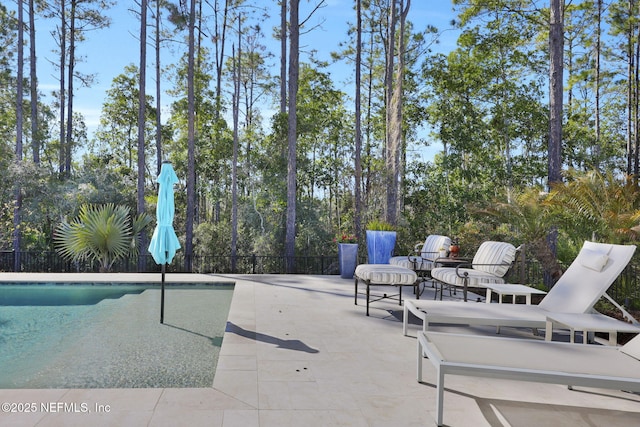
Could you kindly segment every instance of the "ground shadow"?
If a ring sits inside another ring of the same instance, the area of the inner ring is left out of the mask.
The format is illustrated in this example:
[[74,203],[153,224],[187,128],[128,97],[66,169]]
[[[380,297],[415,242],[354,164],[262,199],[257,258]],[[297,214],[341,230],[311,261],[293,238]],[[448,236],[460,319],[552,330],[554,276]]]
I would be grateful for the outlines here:
[[276,345],[278,348],[282,348],[290,350],[306,352],[307,353],[319,353],[319,350],[312,348],[308,346],[300,340],[285,340],[269,335],[247,330],[231,322],[227,322],[226,332],[233,333],[246,338],[267,343]]
[[[256,275],[257,277],[251,277],[243,276],[241,277],[227,276],[220,274],[216,274],[215,276],[235,281],[240,280],[257,283],[270,286],[279,287],[303,291],[311,293],[317,293],[333,295],[346,298],[353,298],[354,282],[349,280],[349,286],[345,287],[345,291],[328,291],[310,287],[289,285],[282,283],[283,278],[288,275],[282,275],[277,278],[278,282],[272,281],[265,277],[260,277],[260,275]],[[295,275],[290,275],[291,280],[295,280]]]
[[[594,427],[604,425],[636,425],[640,414],[636,412],[631,412],[619,410],[567,405],[562,405],[511,400],[492,399],[480,397],[457,390],[445,388],[446,392],[469,398],[475,400],[483,416],[488,424],[493,427],[503,427],[505,419],[510,427],[530,427],[534,421],[536,425],[569,425]],[[636,402],[640,402],[640,400],[632,397],[627,398],[617,395],[578,389],[573,392],[593,394]],[[434,384],[422,381],[420,384],[436,389]]]

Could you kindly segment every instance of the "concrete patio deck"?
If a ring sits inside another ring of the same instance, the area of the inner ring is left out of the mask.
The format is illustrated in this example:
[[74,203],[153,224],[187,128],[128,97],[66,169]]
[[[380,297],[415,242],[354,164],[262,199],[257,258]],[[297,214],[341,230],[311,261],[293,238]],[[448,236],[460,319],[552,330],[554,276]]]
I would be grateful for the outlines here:
[[[335,276],[271,275],[172,275],[171,281],[234,281],[236,286],[213,385],[209,388],[187,389],[80,389],[0,390],[0,426],[202,426],[222,427],[355,426],[435,426],[435,377],[430,363],[425,364],[425,385],[416,381],[416,338],[402,335],[401,309],[396,302],[385,300],[371,304],[371,317],[365,317],[364,297],[354,306],[353,281]],[[450,426],[625,426],[640,425],[640,396],[619,391],[592,389],[568,390],[565,386],[453,376],[448,379],[445,397],[445,423]],[[0,282],[46,277],[50,281],[157,281],[160,275],[84,275],[40,275],[0,273]],[[4,402],[20,404],[36,403],[38,410],[30,413],[6,413]],[[442,326],[442,330],[494,334],[494,328],[455,328]],[[503,334],[532,338],[530,332],[506,329]],[[89,411],[70,411],[59,404],[86,405]],[[430,298],[432,290],[427,288],[422,298]],[[414,335],[420,326],[412,325]],[[40,410],[43,403],[51,410]]]

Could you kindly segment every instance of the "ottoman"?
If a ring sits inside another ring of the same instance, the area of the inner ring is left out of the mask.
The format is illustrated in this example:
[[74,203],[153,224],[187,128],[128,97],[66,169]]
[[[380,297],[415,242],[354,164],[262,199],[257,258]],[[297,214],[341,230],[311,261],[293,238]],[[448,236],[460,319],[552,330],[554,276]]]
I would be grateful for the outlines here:
[[[354,275],[355,281],[355,305],[357,305],[358,291],[358,284],[361,280],[366,286],[366,315],[369,316],[369,306],[370,302],[374,302],[385,298],[396,299],[399,301],[399,305],[402,305],[402,286],[413,286],[415,294],[419,297],[418,286],[420,282],[416,273],[411,269],[395,265],[385,264],[361,264],[356,267]],[[398,288],[398,294],[392,295],[383,294],[382,296],[376,296],[371,300],[370,286],[394,286]]]

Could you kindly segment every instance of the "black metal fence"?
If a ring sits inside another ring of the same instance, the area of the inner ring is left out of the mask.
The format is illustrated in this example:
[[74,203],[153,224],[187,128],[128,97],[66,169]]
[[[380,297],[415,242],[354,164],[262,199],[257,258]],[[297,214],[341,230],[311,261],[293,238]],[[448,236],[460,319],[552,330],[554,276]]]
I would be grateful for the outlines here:
[[[167,267],[167,271],[173,272],[257,274],[282,274],[286,272],[286,258],[282,256],[268,256],[248,255],[235,257],[235,267],[233,271],[231,256],[193,256],[190,261],[190,268],[185,268],[185,260],[183,254],[178,253]],[[48,252],[22,251],[17,253],[13,251],[0,251],[0,271],[7,272],[49,272],[53,273],[68,272],[99,272],[100,268],[99,263],[87,261],[82,263],[66,261],[54,251]],[[297,256],[293,258],[294,274],[339,274],[337,255],[317,255],[315,256]],[[149,253],[139,258],[128,258],[117,261],[112,267],[111,272],[159,272],[161,267],[157,265]],[[16,270],[15,265],[20,266]]]
[[[185,268],[184,254],[178,253],[171,264],[167,266],[167,271],[172,272],[214,273],[221,274],[235,273],[244,274],[286,274],[286,258],[282,256],[269,256],[245,255],[236,257],[235,270],[231,269],[232,263],[231,256],[194,256],[191,260],[191,269]],[[99,264],[94,262],[77,263],[66,261],[55,252],[33,252],[25,251],[17,253],[10,251],[0,251],[0,271],[7,272],[99,272]],[[610,288],[608,294],[619,303],[630,309],[640,309],[640,282],[637,277],[640,266],[640,257],[635,257]],[[339,269],[337,255],[311,255],[307,256],[295,256],[293,262],[295,274],[326,275],[339,274]],[[539,263],[528,258],[525,262],[517,262],[508,279],[513,283],[524,283],[544,289],[548,281]],[[155,263],[151,255],[144,255],[142,259],[123,259],[113,265],[112,272],[159,272],[161,267]],[[20,269],[14,269],[17,261]]]

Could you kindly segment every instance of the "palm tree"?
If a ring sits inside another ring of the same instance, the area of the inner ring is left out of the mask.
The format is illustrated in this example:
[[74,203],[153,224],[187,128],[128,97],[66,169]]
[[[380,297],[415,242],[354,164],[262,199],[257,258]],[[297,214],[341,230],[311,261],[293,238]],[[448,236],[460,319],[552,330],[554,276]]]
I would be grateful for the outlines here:
[[640,194],[635,183],[628,176],[623,179],[616,178],[611,171],[605,174],[595,171],[584,174],[569,173],[567,184],[557,184],[553,186],[547,202],[551,206],[557,208],[557,217],[568,234],[573,234],[576,240],[588,239],[605,241],[619,244],[637,241],[639,234],[638,225],[640,221]]
[[152,221],[152,217],[143,213],[131,219],[129,207],[110,204],[104,205],[83,205],[77,218],[70,222],[63,222],[56,229],[54,236],[57,251],[63,258],[74,261],[91,260],[98,260],[101,272],[109,272],[115,261],[130,255],[137,255],[139,251],[138,239],[142,230]]
[[511,203],[495,203],[481,212],[504,224],[508,224],[522,236],[534,257],[538,260],[543,268],[555,281],[559,278],[563,270],[548,244],[547,235],[552,226],[560,227],[564,234],[574,241],[579,242],[585,239],[619,244],[637,241],[640,233],[640,194],[631,179],[616,179],[613,173],[602,174],[595,171],[584,174],[568,173],[568,183],[555,183],[550,193],[543,193],[538,189],[532,188],[515,195]]
[[508,224],[523,238],[533,257],[537,259],[544,270],[555,282],[562,274],[563,270],[557,258],[551,249],[547,237],[552,225],[553,217],[550,213],[550,207],[545,201],[547,194],[536,188],[529,188],[513,196],[512,203],[496,202],[489,207],[482,210],[481,213],[488,215],[503,224]]

